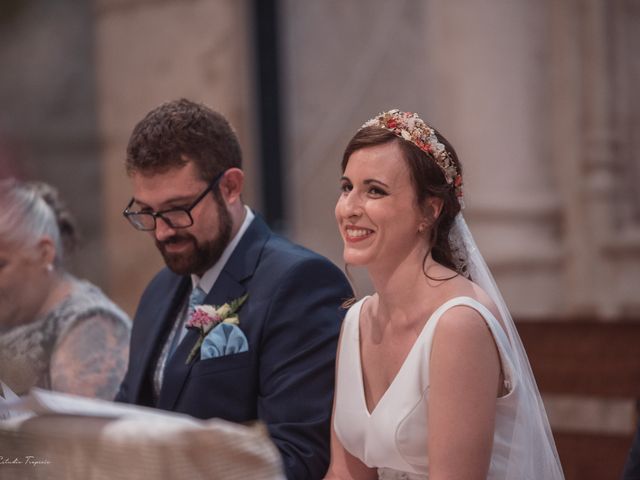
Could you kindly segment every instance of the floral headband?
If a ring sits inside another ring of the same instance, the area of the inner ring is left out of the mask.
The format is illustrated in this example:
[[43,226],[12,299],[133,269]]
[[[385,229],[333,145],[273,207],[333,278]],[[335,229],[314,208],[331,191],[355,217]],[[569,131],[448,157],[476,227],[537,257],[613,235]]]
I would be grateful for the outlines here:
[[457,195],[460,199],[463,195],[462,188],[462,177],[457,168],[450,153],[446,150],[445,145],[439,142],[434,130],[421,119],[416,113],[402,112],[397,109],[393,109],[379,114],[362,125],[361,129],[368,127],[378,127],[383,128],[393,133],[397,136],[412,143],[432,157],[443,173],[447,184],[454,186]]

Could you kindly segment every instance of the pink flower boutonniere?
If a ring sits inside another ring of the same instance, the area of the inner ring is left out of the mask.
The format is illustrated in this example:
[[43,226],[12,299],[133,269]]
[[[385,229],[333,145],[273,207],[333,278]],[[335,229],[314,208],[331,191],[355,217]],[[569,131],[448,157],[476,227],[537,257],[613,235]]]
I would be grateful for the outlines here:
[[186,325],[187,328],[199,330],[200,335],[198,340],[192,349],[185,364],[189,364],[197,353],[208,333],[216,326],[221,323],[227,323],[239,325],[239,318],[236,311],[240,308],[247,298],[249,294],[246,294],[241,297],[217,307],[210,305],[198,305],[194,310]]

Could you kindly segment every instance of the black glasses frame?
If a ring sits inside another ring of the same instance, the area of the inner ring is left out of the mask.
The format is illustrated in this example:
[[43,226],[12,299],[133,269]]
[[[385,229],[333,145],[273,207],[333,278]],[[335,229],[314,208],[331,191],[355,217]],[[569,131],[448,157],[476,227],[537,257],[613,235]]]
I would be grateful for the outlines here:
[[[193,225],[194,221],[191,212],[202,200],[209,192],[216,188],[220,180],[226,171],[226,170],[218,174],[201,194],[187,207],[176,207],[155,212],[153,211],[131,211],[130,209],[136,199],[132,197],[129,203],[122,213],[132,226],[138,230],[143,231],[152,231],[156,229],[157,225],[157,219],[161,218],[169,227],[174,229],[187,228]],[[185,212],[189,219],[189,225],[177,225],[173,224],[170,218],[165,215],[171,212]],[[144,215],[153,218],[153,227],[146,228],[140,223],[136,222],[133,217]]]

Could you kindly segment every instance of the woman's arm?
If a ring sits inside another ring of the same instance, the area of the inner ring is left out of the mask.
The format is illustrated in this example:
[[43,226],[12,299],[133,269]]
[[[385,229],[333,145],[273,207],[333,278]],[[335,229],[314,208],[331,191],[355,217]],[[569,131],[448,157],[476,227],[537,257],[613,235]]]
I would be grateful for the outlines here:
[[53,390],[90,397],[95,397],[110,400],[114,398],[126,369],[129,338],[129,330],[123,323],[111,318],[98,315],[81,320],[72,327],[59,341],[52,355],[50,368],[52,385]]
[[486,480],[490,462],[495,424],[496,401],[500,386],[500,363],[498,351],[489,328],[479,313],[469,307],[459,306],[449,310],[440,319],[435,331],[430,361],[430,382],[428,404],[428,448],[430,480]]

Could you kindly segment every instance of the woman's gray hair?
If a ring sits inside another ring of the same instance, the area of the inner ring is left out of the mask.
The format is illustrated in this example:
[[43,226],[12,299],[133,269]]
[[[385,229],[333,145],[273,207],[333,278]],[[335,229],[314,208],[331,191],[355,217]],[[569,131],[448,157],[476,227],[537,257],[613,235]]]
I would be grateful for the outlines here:
[[63,207],[58,198],[57,191],[49,185],[39,182],[22,182],[12,179],[0,181],[0,239],[12,245],[34,246],[44,237],[49,237],[54,243],[56,250],[54,263],[57,267],[62,263],[65,247],[69,248],[75,246],[75,225],[69,213]]

